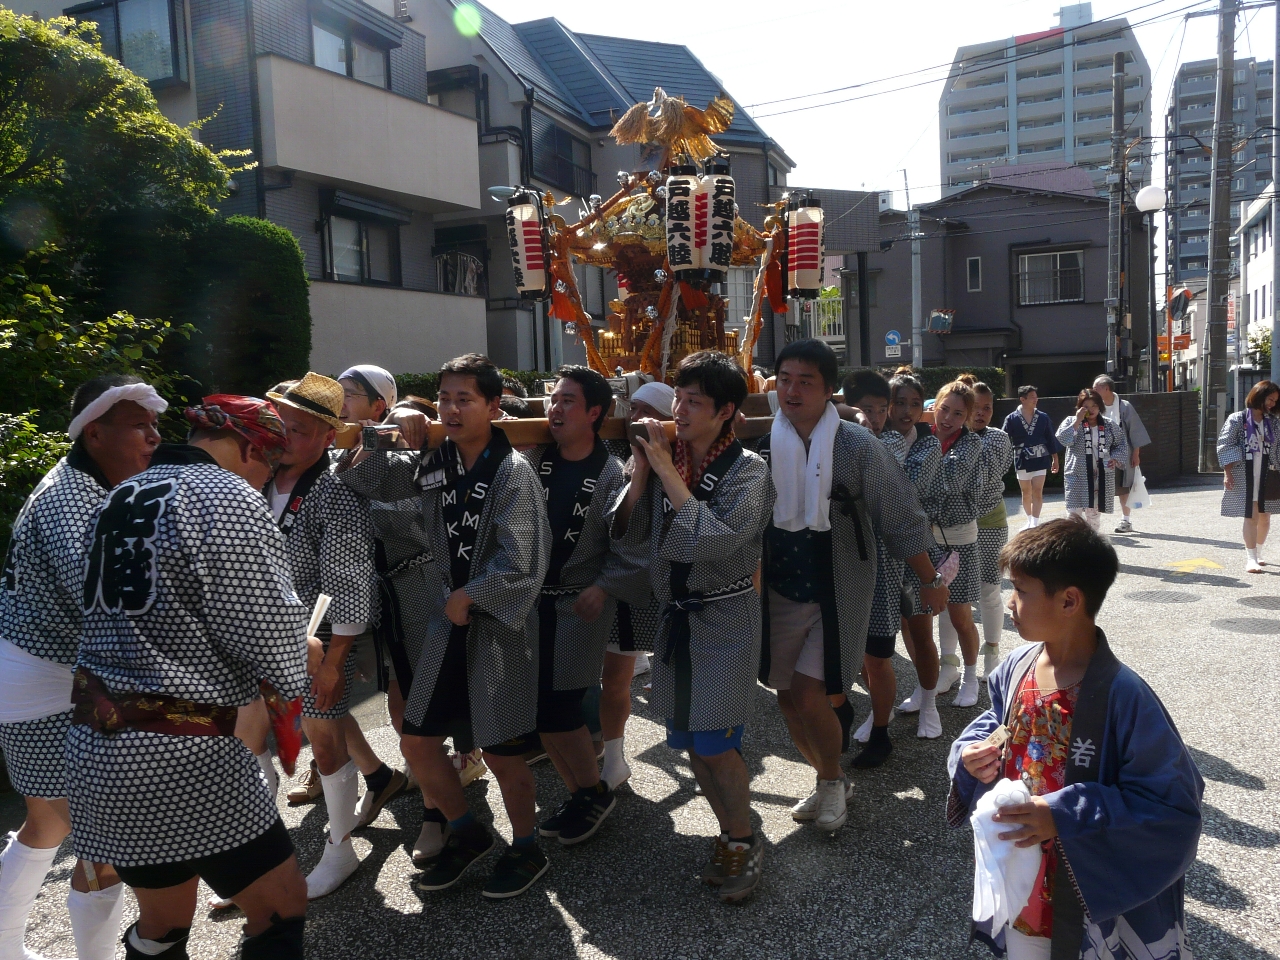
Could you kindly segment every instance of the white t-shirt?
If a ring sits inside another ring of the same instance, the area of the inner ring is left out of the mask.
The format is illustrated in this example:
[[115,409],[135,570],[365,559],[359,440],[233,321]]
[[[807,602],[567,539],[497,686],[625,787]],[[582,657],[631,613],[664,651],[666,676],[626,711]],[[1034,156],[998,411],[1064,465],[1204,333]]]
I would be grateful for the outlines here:
[[269,486],[267,497],[271,511],[278,524],[288,503],[291,496],[291,492],[285,493],[278,493],[273,483]]
[[1118,408],[1119,398],[1117,397],[1114,403],[1105,407],[1104,416],[1112,421],[1117,428],[1120,427],[1119,411]]

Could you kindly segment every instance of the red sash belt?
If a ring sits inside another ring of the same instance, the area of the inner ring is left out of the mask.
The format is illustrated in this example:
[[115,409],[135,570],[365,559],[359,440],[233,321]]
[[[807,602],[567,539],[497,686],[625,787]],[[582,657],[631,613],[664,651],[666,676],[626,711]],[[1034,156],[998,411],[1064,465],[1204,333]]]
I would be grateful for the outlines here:
[[234,736],[238,708],[205,704],[164,695],[140,693],[112,694],[101,680],[83,667],[76,667],[71,698],[73,706],[73,724],[89,726],[98,732],[109,733],[125,729],[132,729],[181,736],[203,735],[212,736]]

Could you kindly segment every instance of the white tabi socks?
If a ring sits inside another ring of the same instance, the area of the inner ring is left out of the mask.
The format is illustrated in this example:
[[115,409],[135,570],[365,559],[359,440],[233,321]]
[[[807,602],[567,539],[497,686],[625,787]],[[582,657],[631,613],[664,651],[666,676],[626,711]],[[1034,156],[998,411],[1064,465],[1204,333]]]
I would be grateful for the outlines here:
[[0,858],[0,957],[4,960],[44,960],[39,955],[27,949],[24,945],[26,923],[40,889],[57,854],[58,848],[33,848],[21,843],[15,833],[9,833],[7,846]]
[[[874,712],[872,712],[853,734],[853,739],[857,742],[865,744],[869,742],[874,723]],[[889,723],[894,720],[895,710],[891,707],[889,715]],[[918,698],[920,692],[918,687],[912,696]]]
[[918,687],[919,698],[919,711],[917,737],[921,738],[936,739],[942,735],[942,727],[935,700],[937,692],[936,688],[927,690]]
[[952,706],[964,708],[976,705],[979,695],[979,684],[977,676],[977,663],[964,665],[961,683],[956,697],[953,702]]
[[1249,573],[1260,573],[1264,571],[1259,561],[1256,549],[1245,547],[1246,561],[1245,570]]
[[604,741],[604,757],[602,767],[601,777],[606,783],[610,790],[614,790],[631,777],[632,771],[625,758],[624,749],[625,736],[620,738]]
[[1000,584],[981,583],[980,607],[984,642],[982,649],[983,659],[983,670],[982,679],[986,679],[996,668],[1000,662],[999,645],[1003,630],[1004,611]]
[[269,749],[255,757],[266,779],[268,791],[274,802],[278,792],[279,777],[273,762],[272,754]]
[[958,648],[959,638],[950,618],[949,611],[945,611],[937,617],[941,656],[939,678],[935,689],[937,693],[942,694],[950,690],[960,678],[960,660],[956,653]]
[[324,849],[321,860],[307,877],[308,899],[315,899],[332,893],[355,872],[359,865],[349,834],[357,824],[358,774],[354,761],[350,761],[333,775],[321,775],[322,786],[330,821],[330,838]]
[[116,956],[116,947],[120,940],[120,929],[123,910],[125,884],[117,883],[110,887],[95,891],[83,892],[73,889],[69,891],[67,902],[78,960],[113,960]]

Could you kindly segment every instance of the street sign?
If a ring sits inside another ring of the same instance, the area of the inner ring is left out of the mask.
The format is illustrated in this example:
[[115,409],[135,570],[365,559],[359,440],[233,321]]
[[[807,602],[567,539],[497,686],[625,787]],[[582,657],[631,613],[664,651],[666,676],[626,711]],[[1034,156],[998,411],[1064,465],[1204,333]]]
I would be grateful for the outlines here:
[[891,329],[886,332],[885,337],[885,342],[887,346],[891,347],[900,345],[901,341],[901,335],[898,330]]
[[886,358],[900,358],[902,354],[902,349],[900,345],[896,344],[886,344],[885,351]]

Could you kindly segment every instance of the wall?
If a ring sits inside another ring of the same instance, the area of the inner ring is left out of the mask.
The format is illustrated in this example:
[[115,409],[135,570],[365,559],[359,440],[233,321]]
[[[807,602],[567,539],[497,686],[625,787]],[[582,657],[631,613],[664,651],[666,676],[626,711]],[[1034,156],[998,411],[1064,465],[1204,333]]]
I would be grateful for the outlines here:
[[[1153,485],[1168,481],[1182,474],[1198,472],[1199,416],[1199,395],[1196,391],[1152,394],[1134,394],[1125,396],[1133,405],[1152,439],[1152,444],[1142,448],[1140,461],[1144,477]],[[1065,418],[1075,413],[1075,398],[1041,396],[1037,407],[1046,412],[1056,427]],[[993,424],[1000,424],[1018,405],[1016,398],[996,400]]]
[[488,338],[486,330],[485,301],[481,298],[313,280],[309,291],[313,326],[310,368],[330,375],[358,362],[375,363],[395,373],[417,373],[437,370],[444,361],[467,352],[488,352]]

